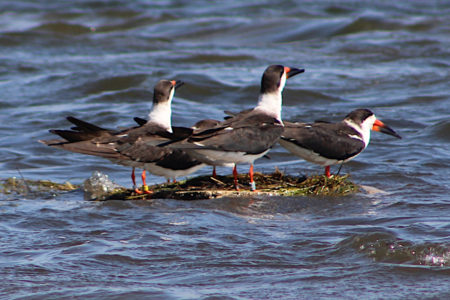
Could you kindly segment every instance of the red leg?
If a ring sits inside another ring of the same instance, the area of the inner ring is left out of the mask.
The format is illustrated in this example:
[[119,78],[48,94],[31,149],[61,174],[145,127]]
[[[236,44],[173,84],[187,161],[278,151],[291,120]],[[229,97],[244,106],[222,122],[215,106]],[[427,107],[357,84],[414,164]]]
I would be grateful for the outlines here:
[[146,172],[144,169],[141,176],[142,180],[143,186],[143,193],[147,194],[151,194],[153,192],[149,191],[148,185],[146,183]]
[[251,164],[250,167],[249,171],[250,181],[250,187],[252,191],[255,191],[256,190],[256,186],[253,178],[254,173],[253,172],[253,164]]
[[212,176],[213,178],[217,178],[216,170],[216,166],[213,166]]
[[325,174],[329,179],[331,177],[330,170],[330,166],[326,166],[325,169]]
[[236,165],[235,163],[233,170],[234,182],[235,188],[238,192],[239,189],[237,175],[238,175],[236,167]]
[[135,173],[135,169],[133,166],[132,170],[131,177],[133,185],[133,188],[136,188]]
[[131,176],[133,184],[133,188],[136,193],[138,194],[142,194],[142,191],[138,189],[136,185],[135,174],[135,168],[133,167]]

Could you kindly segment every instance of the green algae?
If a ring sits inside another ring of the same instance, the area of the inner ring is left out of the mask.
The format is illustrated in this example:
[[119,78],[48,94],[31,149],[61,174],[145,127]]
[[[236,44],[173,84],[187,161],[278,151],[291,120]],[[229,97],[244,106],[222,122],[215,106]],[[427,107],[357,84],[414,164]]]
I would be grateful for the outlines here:
[[72,184],[69,182],[62,183],[58,183],[47,180],[31,180],[20,178],[12,177],[0,181],[0,189],[3,194],[11,194],[13,193],[22,195],[37,194],[49,192],[51,193],[58,192],[65,192],[74,190],[80,187],[80,186]]
[[[195,200],[225,197],[246,197],[258,195],[277,196],[344,196],[360,191],[360,187],[352,182],[347,175],[342,176],[334,175],[329,178],[323,175],[314,175],[309,177],[286,175],[276,169],[274,173],[268,174],[255,173],[254,175],[257,191],[250,191],[248,174],[238,175],[239,191],[235,190],[233,176],[218,176],[214,178],[210,176],[200,176],[173,183],[152,185],[148,187],[152,194],[137,194],[134,190],[121,187],[115,188],[93,196],[85,194],[87,200],[123,200],[164,199]],[[47,180],[29,180],[12,177],[0,181],[0,186],[2,194],[12,194],[40,196],[45,195],[52,195],[63,192],[71,191],[83,187],[69,182],[58,183]]]
[[173,183],[148,186],[152,194],[137,194],[133,190],[123,189],[115,193],[108,195],[105,199],[122,199],[126,200],[149,199],[162,199],[195,200],[225,197],[244,197],[257,195],[280,196],[317,196],[321,195],[336,196],[343,196],[360,191],[359,187],[350,180],[348,175],[341,176],[335,175],[329,178],[323,175],[316,175],[308,177],[298,177],[284,174],[277,170],[271,174],[255,173],[254,178],[256,183],[257,191],[251,191],[249,186],[243,184],[249,182],[249,176],[243,174],[238,176],[238,181],[240,184],[239,192],[234,189],[234,180],[232,176],[217,176],[217,178],[213,178],[209,176],[200,176]]

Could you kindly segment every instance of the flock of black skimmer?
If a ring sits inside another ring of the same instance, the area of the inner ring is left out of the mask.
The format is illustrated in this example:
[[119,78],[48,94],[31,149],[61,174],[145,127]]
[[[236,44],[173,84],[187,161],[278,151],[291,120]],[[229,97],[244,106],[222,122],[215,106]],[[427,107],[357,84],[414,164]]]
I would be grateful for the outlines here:
[[[199,121],[190,128],[171,126],[171,104],[176,90],[184,83],[180,81],[160,80],[154,88],[153,105],[147,119],[134,118],[136,126],[121,130],[112,130],[100,127],[70,116],[66,119],[74,125],[70,130],[49,130],[63,139],[41,140],[46,145],[78,153],[103,157],[117,164],[132,167],[132,175],[133,187],[138,194],[151,193],[146,183],[146,171],[158,176],[164,177],[169,181],[192,173],[207,165],[213,166],[213,177],[216,176],[215,166],[229,166],[233,168],[235,190],[239,190],[236,166],[240,164],[249,164],[250,189],[256,190],[253,174],[253,165],[255,160],[266,155],[277,142],[293,154],[311,162],[325,167],[325,175],[330,177],[330,166],[347,162],[361,153],[369,145],[371,130],[377,131],[401,138],[396,132],[375,117],[374,113],[367,109],[358,109],[351,112],[339,123],[317,122],[313,123],[283,122],[281,118],[282,102],[282,93],[287,79],[304,72],[304,69],[292,68],[279,65],[271,65],[265,71],[262,77],[260,92],[256,107],[235,114],[230,113],[221,121],[209,119]],[[143,185],[141,190],[136,185],[135,168],[143,169],[142,178]]]

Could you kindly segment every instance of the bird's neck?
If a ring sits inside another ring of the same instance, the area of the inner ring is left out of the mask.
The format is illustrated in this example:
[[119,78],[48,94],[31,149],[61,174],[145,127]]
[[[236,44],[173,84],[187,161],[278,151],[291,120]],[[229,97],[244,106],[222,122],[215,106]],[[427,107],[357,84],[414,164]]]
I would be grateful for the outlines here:
[[352,128],[356,131],[358,132],[359,139],[363,141],[365,145],[365,147],[367,147],[370,141],[371,133],[371,128],[366,126],[361,126],[352,121],[347,119],[348,120],[344,120],[344,123]]
[[282,99],[282,96],[280,92],[273,92],[275,93],[260,94],[257,106],[254,109],[265,113],[277,119],[281,122]]
[[171,106],[170,102],[162,102],[164,103],[160,103],[154,104],[154,105],[149,114],[149,118],[148,122],[151,122],[156,123],[164,128],[170,132],[172,132],[171,119]]

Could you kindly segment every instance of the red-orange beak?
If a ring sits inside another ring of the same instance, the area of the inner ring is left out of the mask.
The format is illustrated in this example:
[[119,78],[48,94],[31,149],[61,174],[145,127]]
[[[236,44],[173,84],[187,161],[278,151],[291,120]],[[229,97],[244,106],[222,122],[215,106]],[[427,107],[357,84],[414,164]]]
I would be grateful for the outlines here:
[[380,132],[386,134],[391,135],[400,139],[401,139],[401,136],[399,135],[392,129],[381,121],[377,119],[374,123],[372,129],[372,130]]
[[173,80],[171,81],[170,81],[174,87],[176,89],[184,84],[185,83],[179,80],[177,81]]
[[293,68],[288,67],[284,67],[286,75],[286,78],[290,78],[300,73],[302,73],[306,70],[303,69]]

